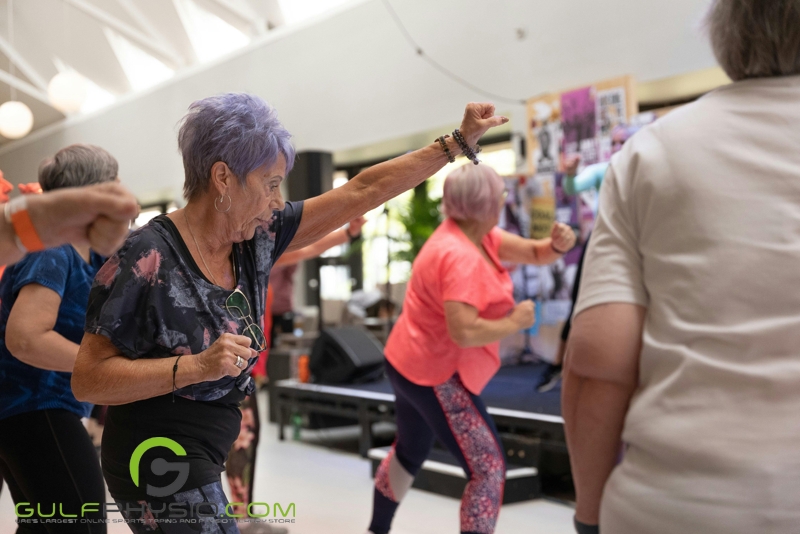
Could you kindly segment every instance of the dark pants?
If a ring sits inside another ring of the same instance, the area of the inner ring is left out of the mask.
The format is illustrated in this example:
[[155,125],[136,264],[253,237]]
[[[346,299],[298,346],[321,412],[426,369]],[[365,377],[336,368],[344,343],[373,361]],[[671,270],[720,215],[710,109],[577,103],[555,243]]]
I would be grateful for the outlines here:
[[382,462],[375,477],[374,506],[370,531],[375,534],[385,534],[389,532],[392,519],[400,501],[426,459],[436,439],[453,454],[465,472],[469,481],[462,497],[461,510],[461,533],[466,534],[489,534],[493,532],[503,498],[505,478],[505,459],[497,430],[481,399],[467,390],[456,375],[445,383],[434,387],[419,386],[407,380],[387,362],[386,368],[396,396],[397,438],[389,456]]
[[253,394],[245,398],[240,407],[242,414],[242,423],[239,436],[229,452],[225,467],[231,491],[231,501],[244,503],[244,507],[236,506],[236,513],[243,513],[249,503],[253,502],[253,489],[255,474],[256,455],[260,434],[260,418],[258,409],[257,388]]
[[563,327],[561,333],[561,340],[566,343],[571,329],[574,308],[579,294],[580,281],[582,274],[584,262],[591,234],[589,234],[586,241],[583,246],[579,260],[573,285],[573,289],[572,293],[571,302],[570,314]]
[[[125,501],[117,501],[120,512],[128,522],[128,526],[134,534],[240,534],[235,518],[225,516],[228,500],[224,493],[221,482],[216,482],[194,489],[185,491],[163,498],[135,502]],[[176,505],[182,512],[175,512]]]
[[[49,533],[90,534],[105,533],[107,529],[104,521],[103,504],[105,500],[105,489],[97,453],[78,415],[65,410],[55,409],[28,412],[0,420],[0,473],[7,484],[15,503],[31,503],[18,509],[22,515],[29,508],[33,509],[32,517],[19,519],[17,534]],[[59,505],[65,515],[77,515],[73,523],[42,523],[42,514],[49,517],[55,505],[55,513],[50,520],[60,519]],[[81,508],[86,503],[98,503],[99,512],[87,512],[84,517],[88,522],[81,523]],[[39,523],[26,522],[34,520]]]

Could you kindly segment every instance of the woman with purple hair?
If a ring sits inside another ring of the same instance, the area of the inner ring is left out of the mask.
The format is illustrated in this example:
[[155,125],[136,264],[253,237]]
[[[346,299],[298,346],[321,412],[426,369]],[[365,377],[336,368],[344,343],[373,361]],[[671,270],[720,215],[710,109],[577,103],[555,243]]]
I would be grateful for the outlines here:
[[496,115],[492,104],[468,104],[460,129],[427,147],[367,169],[342,187],[303,202],[284,202],[279,188],[295,161],[289,133],[278,120],[275,110],[257,96],[229,93],[193,102],[181,124],[178,141],[185,169],[185,208],[156,218],[130,235],[124,246],[99,271],[91,291],[84,337],[75,366],[72,385],[78,400],[109,405],[102,447],[102,466],[109,489],[133,531],[175,533],[195,529],[207,533],[239,531],[219,481],[226,457],[240,430],[240,403],[255,387],[250,373],[265,345],[263,325],[270,269],[284,252],[300,249],[428,178],[463,150],[471,151],[485,131],[508,121]]
[[461,534],[492,534],[502,501],[505,474],[505,457],[496,429],[479,394],[500,366],[499,340],[534,324],[534,303],[528,300],[515,305],[511,278],[501,262],[544,265],[554,262],[575,245],[575,236],[569,226],[557,222],[549,239],[539,240],[524,239],[496,227],[506,194],[504,182],[491,167],[466,165],[452,172],[445,181],[442,205],[447,217],[425,244],[414,262],[402,313],[385,346],[387,372],[396,395],[397,439],[376,473],[373,515],[369,533],[387,534],[396,510],[437,439],[455,456],[469,480],[461,501]]

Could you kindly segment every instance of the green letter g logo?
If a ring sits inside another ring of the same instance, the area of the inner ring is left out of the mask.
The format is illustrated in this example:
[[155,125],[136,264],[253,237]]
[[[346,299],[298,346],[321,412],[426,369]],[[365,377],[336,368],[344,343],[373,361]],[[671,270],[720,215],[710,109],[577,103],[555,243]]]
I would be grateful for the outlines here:
[[[146,488],[146,493],[151,496],[158,497],[164,497],[176,493],[185,483],[189,475],[189,462],[169,462],[162,458],[155,458],[151,464],[151,470],[153,474],[161,476],[171,471],[177,472],[178,476],[174,482],[165,487],[155,487],[149,484]],[[176,456],[186,456],[186,451],[180,444],[168,438],[155,437],[146,440],[137,446],[131,457],[129,466],[132,480],[135,486],[139,487],[139,464],[143,455],[151,448],[160,447],[169,448]]]

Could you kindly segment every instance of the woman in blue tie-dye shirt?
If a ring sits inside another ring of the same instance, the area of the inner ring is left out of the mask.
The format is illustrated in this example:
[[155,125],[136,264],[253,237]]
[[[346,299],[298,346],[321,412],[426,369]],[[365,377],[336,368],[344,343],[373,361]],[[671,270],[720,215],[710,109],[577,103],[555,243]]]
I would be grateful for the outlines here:
[[[91,412],[92,405],[76,400],[69,383],[82,336],[91,282],[105,260],[87,246],[62,245],[45,251],[30,254],[7,268],[0,282],[0,435],[0,473],[8,484],[15,503],[30,503],[37,512],[27,520],[40,519],[39,510],[46,515],[57,502],[65,514],[80,514],[84,502],[104,503],[105,491],[96,451],[81,421]],[[117,180],[117,161],[102,148],[86,145],[73,145],[63,149],[40,165],[39,181],[44,191]],[[49,523],[47,532],[75,532],[75,526],[68,523]],[[82,532],[107,532],[104,522],[82,525]],[[88,513],[87,518],[100,519],[105,515],[100,511]],[[45,528],[32,523],[26,528]]]

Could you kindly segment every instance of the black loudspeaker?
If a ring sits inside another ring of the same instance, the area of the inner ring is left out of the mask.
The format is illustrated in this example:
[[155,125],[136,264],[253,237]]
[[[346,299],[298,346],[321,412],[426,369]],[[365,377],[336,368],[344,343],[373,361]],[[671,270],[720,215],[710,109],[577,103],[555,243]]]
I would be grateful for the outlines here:
[[323,330],[314,344],[311,353],[309,365],[313,381],[317,383],[326,384],[363,383],[379,379],[383,376],[384,368],[384,358],[382,345],[374,336],[363,327],[350,326]]

